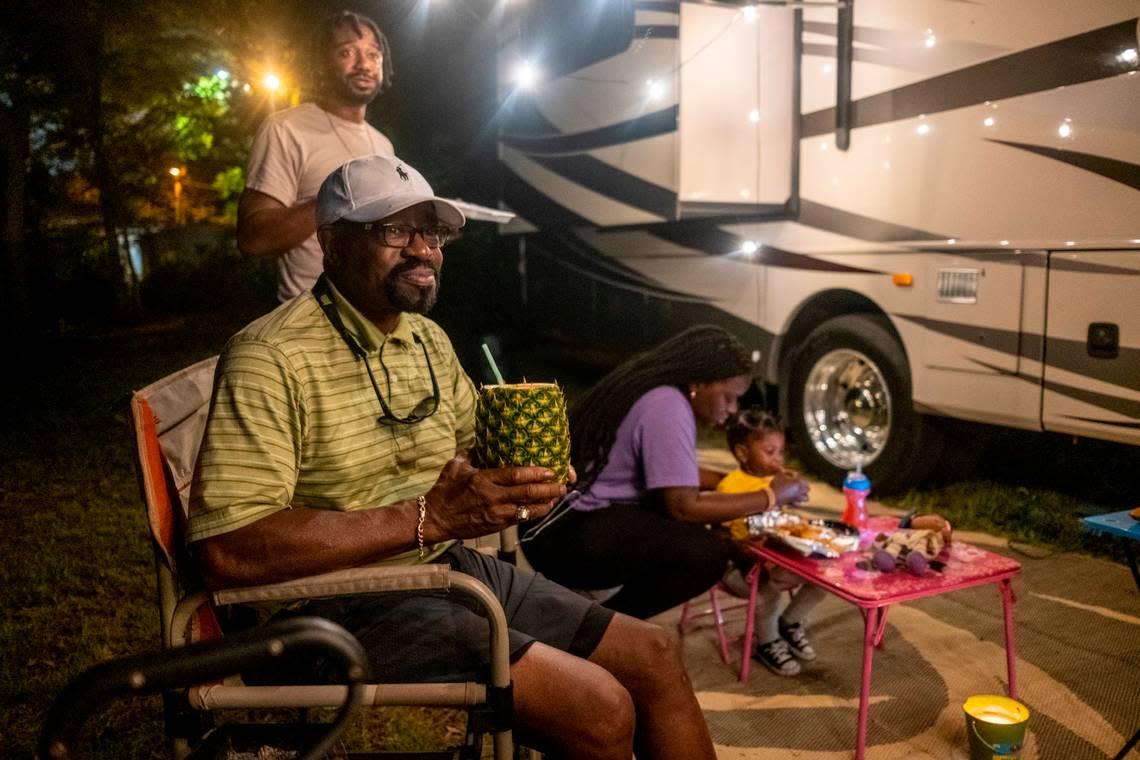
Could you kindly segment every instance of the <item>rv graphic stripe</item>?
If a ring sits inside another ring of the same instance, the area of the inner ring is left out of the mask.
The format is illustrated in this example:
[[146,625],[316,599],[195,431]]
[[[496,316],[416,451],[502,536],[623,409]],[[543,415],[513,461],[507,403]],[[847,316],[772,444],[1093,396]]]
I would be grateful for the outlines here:
[[1140,165],[1102,156],[1069,150],[1064,150],[1024,143],[992,139],[988,141],[997,143],[1047,157],[1095,173],[1133,188],[1140,190]]
[[667,219],[675,216],[677,205],[676,193],[628,173],[590,156],[532,156],[531,159],[566,179],[613,199]]
[[[852,31],[853,41],[880,48],[900,48],[913,44],[913,35],[908,31],[859,24],[855,24]],[[991,57],[1008,52],[1009,48],[972,40],[957,39],[950,42],[939,42],[959,50],[968,50],[980,56]],[[837,38],[837,25],[833,22],[805,20],[802,23],[803,31],[825,37]],[[833,45],[829,57],[834,57],[835,49]]]
[[[740,250],[742,239],[737,235],[726,231],[707,221],[681,222],[647,228],[650,233],[660,238],[681,246],[698,250],[710,255],[719,256]],[[875,270],[840,264],[806,255],[787,251],[766,244],[746,260],[750,263],[791,269],[817,271],[874,274],[882,274]]]
[[800,205],[799,223],[815,228],[824,230],[866,241],[887,242],[927,240],[944,240],[950,236],[912,228],[861,215],[801,198]]
[[[857,128],[946,111],[988,101],[994,101],[1117,75],[1137,67],[1137,63],[1122,64],[1116,56],[1124,50],[1135,48],[1137,17],[1129,20],[1000,57],[886,92],[851,102],[852,126]],[[804,114],[801,120],[801,138],[830,134],[835,129],[835,107]]]
[[[993,264],[1013,264],[1025,267],[1046,267],[1047,257],[1045,251],[1025,251],[1017,252],[988,249],[932,248],[919,248],[922,252],[948,255]],[[1055,271],[1069,271],[1087,274],[1099,274],[1140,277],[1140,270],[1132,268],[1113,266],[1085,260],[1080,258],[1064,258],[1056,256],[1048,259],[1048,267]]]
[[504,165],[500,164],[503,179],[502,194],[503,200],[508,207],[529,222],[537,226],[547,226],[576,227],[592,226],[590,221],[552,200],[529,184]]
[[[952,255],[959,258],[976,260],[992,264],[1016,264],[1028,267],[1045,267],[1045,257],[1043,252],[1029,251],[1022,251],[1018,252],[988,249],[964,249],[956,247],[952,249],[946,248],[917,248],[919,252]],[[1034,256],[1034,252],[1041,255]]]
[[662,299],[672,302],[678,302],[702,304],[708,303],[708,299],[704,297],[665,290],[632,282],[627,282],[601,274],[594,270],[552,255],[538,248],[537,253],[555,264],[591,281],[597,282],[614,289]]
[[976,359],[970,358],[972,362],[1006,376],[1015,377],[1036,386],[1040,384],[1045,389],[1076,400],[1134,419],[1140,419],[1140,401],[1112,396],[1052,381],[1042,381],[1036,377],[1022,373],[1014,373]]
[[1133,390],[1140,390],[1140,348],[1120,347],[1116,358],[1110,359],[1089,356],[1086,341],[1049,337],[1046,342],[1045,363],[1050,367],[1082,375],[1097,380]]
[[527,251],[536,253],[560,266],[571,270],[589,279],[617,289],[651,296],[672,302],[695,303],[709,303],[708,298],[667,288],[637,271],[598,251],[584,241],[568,233],[551,232],[528,236],[532,246]]
[[1140,390],[1140,349],[1121,346],[1117,359],[1100,359],[1088,356],[1086,342],[1059,338],[1049,338],[1045,341],[1044,356],[1041,355],[1041,335],[931,319],[915,315],[893,314],[892,316],[908,320],[936,333],[1032,361],[1041,361],[1048,367],[1080,375],[1102,382],[1134,390]]
[[[1016,331],[1004,330],[971,324],[948,322],[915,315],[901,314],[892,314],[892,316],[908,320],[934,332],[1014,356],[1019,355],[1020,333]],[[1039,360],[1038,356],[1027,356],[1028,359]]]
[[540,136],[504,135],[499,138],[501,143],[528,153],[551,155],[582,152],[626,143],[676,131],[678,107],[674,105],[661,110],[619,123],[577,133]]
[[[1063,258],[1059,256],[1052,256],[1049,261],[1049,268],[1053,270],[1074,271],[1074,272],[1132,276],[1140,278],[1140,270],[1132,268],[1111,266],[1083,260],[1078,258]],[[1140,288],[1140,279],[1136,284]]]
[[[855,47],[852,51],[852,59],[857,62],[885,66],[893,68],[921,72],[917,62],[900,61],[891,51],[861,47]],[[813,43],[803,43],[802,50],[804,55],[833,59],[837,57],[837,46],[833,44]]]

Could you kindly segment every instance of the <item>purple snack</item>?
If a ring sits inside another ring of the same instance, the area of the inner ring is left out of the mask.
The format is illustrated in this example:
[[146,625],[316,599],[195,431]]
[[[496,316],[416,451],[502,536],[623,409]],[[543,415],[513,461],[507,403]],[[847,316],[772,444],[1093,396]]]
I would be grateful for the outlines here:
[[892,572],[895,568],[895,558],[886,551],[879,549],[874,552],[872,559],[874,566],[879,570],[883,572]]
[[926,557],[921,552],[915,551],[911,551],[906,559],[907,569],[913,574],[917,576],[925,576],[928,570],[929,563]]

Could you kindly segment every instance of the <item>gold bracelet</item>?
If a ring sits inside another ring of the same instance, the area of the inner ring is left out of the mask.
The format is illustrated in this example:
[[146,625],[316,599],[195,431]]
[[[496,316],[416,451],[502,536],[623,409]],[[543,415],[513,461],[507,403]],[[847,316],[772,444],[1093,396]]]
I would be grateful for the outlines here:
[[764,490],[768,500],[767,510],[772,510],[777,509],[777,504],[775,492],[771,487],[765,487]]
[[427,511],[426,506],[426,497],[422,495],[416,498],[418,509],[418,521],[416,529],[416,537],[418,548],[418,557],[422,560],[425,554],[424,531],[424,526]]

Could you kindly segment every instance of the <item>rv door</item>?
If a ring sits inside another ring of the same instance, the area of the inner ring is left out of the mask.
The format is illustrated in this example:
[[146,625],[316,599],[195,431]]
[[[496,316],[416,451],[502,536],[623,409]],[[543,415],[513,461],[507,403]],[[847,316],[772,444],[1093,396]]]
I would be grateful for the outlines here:
[[1140,444],[1140,296],[1140,251],[1126,251],[1055,251],[1049,255],[1047,330],[1044,353],[1043,422],[1045,429]]

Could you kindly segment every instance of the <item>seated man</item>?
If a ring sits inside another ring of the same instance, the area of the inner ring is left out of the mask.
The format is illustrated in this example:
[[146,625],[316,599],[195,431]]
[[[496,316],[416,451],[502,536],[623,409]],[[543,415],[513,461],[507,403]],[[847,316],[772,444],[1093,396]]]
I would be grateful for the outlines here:
[[[230,340],[222,356],[191,497],[189,539],[207,584],[215,588],[261,584],[371,563],[446,563],[487,583],[502,601],[509,625],[517,727],[566,758],[621,758],[714,758],[712,744],[672,635],[656,626],[604,609],[543,578],[463,547],[458,540],[486,535],[528,516],[542,517],[566,490],[539,467],[476,469],[463,456],[473,442],[475,392],[441,327],[422,316],[436,301],[444,242],[465,222],[461,211],[435,194],[417,170],[396,159],[374,156],[351,160],[324,180],[316,208],[326,273],[313,288],[246,327]],[[379,679],[428,681],[472,678],[486,663],[486,621],[438,595],[413,593],[313,600],[300,611],[335,620],[359,638]]]

